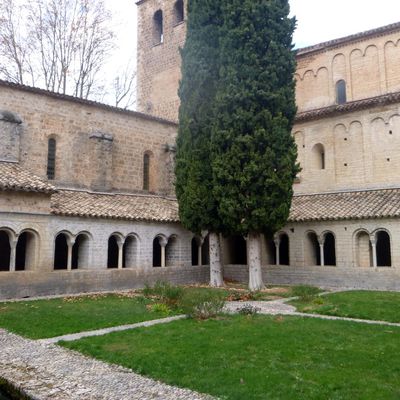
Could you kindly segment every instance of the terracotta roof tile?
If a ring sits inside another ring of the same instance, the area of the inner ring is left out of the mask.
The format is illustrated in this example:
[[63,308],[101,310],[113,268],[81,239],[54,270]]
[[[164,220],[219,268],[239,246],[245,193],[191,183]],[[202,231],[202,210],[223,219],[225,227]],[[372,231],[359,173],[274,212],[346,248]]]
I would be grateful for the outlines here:
[[297,195],[293,197],[292,205],[289,220],[291,222],[301,222],[323,220],[340,220],[378,218],[400,217],[400,189],[386,189],[384,190],[376,190],[352,192],[306,195]]
[[43,179],[37,176],[22,168],[19,164],[15,163],[7,162],[0,162],[0,190],[5,190],[22,191],[31,192],[54,193],[56,190],[56,188]]
[[179,222],[177,201],[166,197],[147,195],[104,194],[92,193],[80,191],[62,190],[53,195],[51,201],[52,213],[57,215],[102,218],[151,221],[164,222]]

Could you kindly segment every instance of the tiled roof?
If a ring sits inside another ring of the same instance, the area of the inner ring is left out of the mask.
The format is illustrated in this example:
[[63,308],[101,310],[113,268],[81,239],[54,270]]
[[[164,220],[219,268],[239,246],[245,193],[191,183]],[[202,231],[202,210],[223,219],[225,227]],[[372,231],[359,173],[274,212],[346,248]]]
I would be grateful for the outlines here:
[[292,205],[289,220],[291,222],[320,221],[323,220],[339,220],[360,219],[379,218],[400,217],[400,189],[387,189],[383,190],[375,190],[352,192],[306,195],[297,195],[293,197]]
[[336,47],[340,46],[344,44],[358,41],[373,37],[384,35],[388,33],[400,30],[400,21],[392,24],[361,32],[344,37],[339,38],[299,49],[296,52],[298,57],[307,56],[308,54],[327,50],[327,49]]
[[21,191],[32,192],[53,193],[57,190],[55,187],[44,180],[31,173],[24,169],[17,163],[5,162],[0,162],[0,190],[4,190]]
[[52,213],[57,215],[102,218],[151,221],[164,222],[177,222],[179,221],[177,200],[165,197],[148,195],[105,194],[92,193],[80,191],[64,190],[60,190],[52,196],[51,203]]
[[336,115],[365,109],[376,106],[379,106],[396,103],[400,102],[400,92],[395,92],[387,94],[355,101],[348,102],[344,104],[338,105],[334,105],[318,109],[316,109],[299,113],[296,116],[296,123],[312,120],[329,117]]

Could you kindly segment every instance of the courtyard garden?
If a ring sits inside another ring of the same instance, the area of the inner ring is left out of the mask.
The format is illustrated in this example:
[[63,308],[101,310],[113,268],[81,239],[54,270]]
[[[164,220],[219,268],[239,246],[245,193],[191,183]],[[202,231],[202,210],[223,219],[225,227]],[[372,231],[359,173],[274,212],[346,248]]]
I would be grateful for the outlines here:
[[400,393],[400,364],[396,355],[400,353],[400,326],[372,325],[347,321],[335,321],[288,315],[262,315],[253,307],[241,307],[236,315],[222,313],[225,301],[270,301],[284,298],[300,312],[394,322],[400,322],[400,292],[352,291],[322,294],[320,289],[307,286],[285,287],[270,287],[263,291],[251,293],[239,284],[229,283],[225,288],[217,289],[204,286],[178,287],[162,282],[141,290],[117,294],[102,294],[52,299],[0,303],[0,327],[33,339],[44,338],[162,318],[184,313],[192,317],[168,323],[144,327],[66,342],[59,342],[60,345],[106,362],[127,367],[138,373],[172,385],[208,394],[224,400],[293,399],[400,399]]

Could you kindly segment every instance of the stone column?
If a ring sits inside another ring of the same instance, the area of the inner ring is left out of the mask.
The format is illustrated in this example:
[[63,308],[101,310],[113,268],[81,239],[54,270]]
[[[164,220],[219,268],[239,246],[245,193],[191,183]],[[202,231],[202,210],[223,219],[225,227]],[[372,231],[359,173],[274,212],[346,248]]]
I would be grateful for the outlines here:
[[118,251],[118,269],[122,269],[123,267],[123,242],[122,238],[118,237],[117,239]]
[[70,271],[72,270],[72,254],[73,246],[75,243],[75,239],[73,239],[67,238],[68,253],[67,262],[67,270]]
[[10,261],[9,270],[12,272],[16,271],[16,248],[18,240],[18,238],[12,238],[14,239],[10,239]]
[[276,264],[277,266],[280,265],[280,237],[275,237],[274,239],[276,255]]
[[320,250],[320,256],[321,266],[325,266],[324,253],[324,246],[325,238],[323,235],[322,237],[318,237],[318,241]]
[[370,241],[372,249],[373,267],[377,267],[377,256],[376,243],[376,239],[375,235],[370,235]]
[[159,237],[159,243],[161,247],[161,266],[162,268],[166,267],[166,246],[169,240],[163,237]]
[[204,242],[204,238],[202,237],[200,237],[196,239],[198,246],[198,266],[202,266],[202,246]]

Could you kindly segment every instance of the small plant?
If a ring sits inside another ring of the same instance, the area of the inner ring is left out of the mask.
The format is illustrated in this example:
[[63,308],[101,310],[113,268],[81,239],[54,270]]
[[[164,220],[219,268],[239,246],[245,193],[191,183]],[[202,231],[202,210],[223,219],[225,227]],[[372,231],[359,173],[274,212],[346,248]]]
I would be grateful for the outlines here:
[[255,306],[253,306],[250,304],[246,304],[241,307],[237,308],[237,312],[242,315],[256,315],[259,311],[260,313],[261,309]]
[[292,288],[292,292],[295,297],[298,297],[300,301],[307,302],[312,300],[320,293],[320,289],[316,287],[305,285],[297,285],[299,286],[295,286]]
[[155,303],[149,306],[150,311],[156,313],[160,313],[164,315],[170,315],[171,313],[171,309],[166,304],[162,303]]
[[153,287],[146,283],[142,292],[145,297],[155,298],[160,302],[165,304],[169,307],[175,308],[178,304],[183,295],[183,288],[176,286],[169,284],[171,283],[161,281],[157,281]]
[[222,310],[225,304],[223,297],[219,294],[215,293],[203,292],[191,292],[187,291],[182,298],[180,303],[182,311],[186,314],[191,318],[201,319],[202,320],[212,318],[218,315]]

